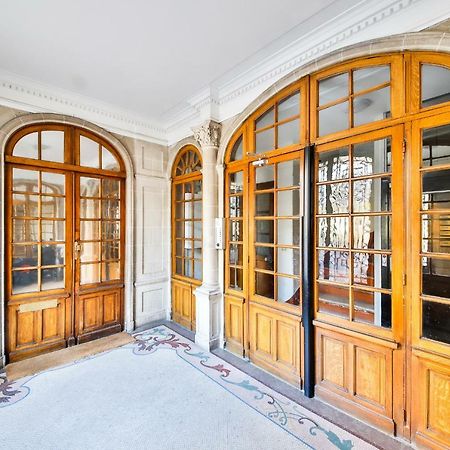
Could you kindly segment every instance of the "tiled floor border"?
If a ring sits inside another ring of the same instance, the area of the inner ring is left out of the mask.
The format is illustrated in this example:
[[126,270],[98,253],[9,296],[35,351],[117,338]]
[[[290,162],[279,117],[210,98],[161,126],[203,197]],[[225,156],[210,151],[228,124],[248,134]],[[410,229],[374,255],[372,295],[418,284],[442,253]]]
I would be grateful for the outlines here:
[[[212,353],[265,385],[314,413],[371,444],[381,449],[396,450],[408,450],[414,448],[407,442],[386,434],[379,430],[355,418],[317,398],[310,399],[304,396],[300,390],[263,370],[248,361],[233,354],[223,349],[214,349]],[[176,323],[171,321],[162,320],[162,321],[153,322],[139,328],[134,332],[139,332],[154,326],[164,325],[186,338],[194,342],[195,340],[195,333],[182,327]]]

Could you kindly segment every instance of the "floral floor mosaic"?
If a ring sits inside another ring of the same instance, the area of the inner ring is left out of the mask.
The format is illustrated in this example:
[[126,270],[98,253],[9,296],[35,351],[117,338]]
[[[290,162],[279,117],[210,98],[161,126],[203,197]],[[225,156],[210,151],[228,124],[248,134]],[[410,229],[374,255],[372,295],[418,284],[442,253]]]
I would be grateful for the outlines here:
[[[23,411],[16,410],[17,417],[10,416],[12,425],[18,418],[24,416],[27,402],[32,402],[34,390],[38,391],[36,401],[48,394],[39,392],[45,381],[46,385],[67,375],[69,385],[70,377],[82,376],[84,371],[93,374],[110,366],[109,372],[116,373],[121,364],[129,368],[129,374],[125,374],[120,382],[126,384],[129,378],[138,370],[140,374],[134,385],[144,390],[130,395],[128,407],[133,410],[133,395],[136,395],[136,402],[146,394],[145,383],[153,383],[151,397],[160,396],[164,393],[162,384],[167,383],[168,389],[173,381],[169,374],[163,382],[156,382],[156,377],[148,375],[159,363],[169,365],[158,376],[164,378],[176,361],[180,361],[179,374],[185,374],[187,386],[190,375],[195,378],[195,387],[206,389],[209,382],[203,378],[198,379],[198,372],[206,377],[222,390],[215,390],[213,395],[221,397],[220,402],[223,406],[225,418],[218,418],[217,426],[231,415],[226,416],[227,400],[239,401],[266,419],[267,447],[273,450],[281,448],[282,442],[278,436],[274,444],[270,444],[270,433],[279,433],[278,428],[289,434],[291,439],[295,438],[299,448],[323,450],[332,449],[348,450],[353,449],[373,449],[373,446],[306,409],[264,385],[218,357],[202,350],[190,341],[164,326],[159,326],[135,335],[136,342],[108,352],[83,359],[67,366],[61,367],[13,382],[8,382],[4,374],[0,373],[0,424],[17,407],[24,407]],[[200,445],[201,440],[189,443],[189,438],[175,442],[166,441],[157,449],[198,448],[211,448],[211,444]],[[147,404],[149,416],[157,423],[159,413],[148,403],[143,402],[136,417],[141,417]],[[43,445],[44,434],[37,429],[30,439],[39,444],[39,448],[53,448],[51,444]],[[16,440],[9,445],[8,449],[21,448],[33,448],[33,445],[27,446]],[[226,439],[215,448],[233,449],[237,447],[236,443],[231,445]],[[99,398],[98,403],[108,399],[108,376],[102,375],[105,382],[105,397]],[[163,354],[168,351],[177,356],[165,362],[167,358]],[[128,386],[115,387],[115,391],[132,388],[133,382]],[[111,377],[111,389],[113,389],[117,378]],[[251,444],[247,446],[243,444],[238,448],[254,448]],[[181,390],[174,392],[175,398],[179,398]],[[106,411],[104,420],[115,421],[108,416]],[[128,448],[133,448],[128,437]],[[38,383],[39,378],[49,377]],[[59,386],[55,381],[54,385],[57,390]],[[102,448],[93,445],[88,448]],[[182,382],[176,381],[178,388]],[[185,394],[189,401],[189,391]],[[116,440],[117,448],[122,448]],[[211,405],[211,414],[215,411]],[[90,368],[89,364],[98,366]],[[88,387],[80,390],[92,389]]]

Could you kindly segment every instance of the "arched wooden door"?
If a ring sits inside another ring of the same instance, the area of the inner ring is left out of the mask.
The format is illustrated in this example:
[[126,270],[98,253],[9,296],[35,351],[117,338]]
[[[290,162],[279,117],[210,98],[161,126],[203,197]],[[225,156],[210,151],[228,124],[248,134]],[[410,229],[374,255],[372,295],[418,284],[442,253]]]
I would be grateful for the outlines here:
[[201,172],[202,164],[201,156],[196,147],[189,145],[181,149],[174,162],[172,176],[172,319],[181,325],[191,330],[195,330],[196,322],[196,312],[194,291],[202,282],[202,176]]
[[7,272],[5,287],[7,326],[7,354],[11,362],[104,336],[121,330],[123,321],[125,184],[125,170],[118,154],[108,143],[90,133],[74,127],[54,124],[27,127],[17,132],[8,142],[6,152],[6,261]]

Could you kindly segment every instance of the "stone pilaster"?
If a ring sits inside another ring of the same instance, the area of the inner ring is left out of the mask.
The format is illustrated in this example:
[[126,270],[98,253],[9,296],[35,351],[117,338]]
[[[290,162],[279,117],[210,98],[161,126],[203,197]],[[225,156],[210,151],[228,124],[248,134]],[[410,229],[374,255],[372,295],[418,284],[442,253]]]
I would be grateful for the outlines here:
[[218,253],[215,247],[215,221],[218,211],[218,180],[216,166],[217,154],[220,142],[221,125],[213,121],[208,121],[193,130],[195,138],[201,148],[203,163],[202,169],[203,185],[203,281],[201,286],[195,290],[196,302],[196,331],[195,340],[198,345],[207,350],[217,346],[220,338],[220,319],[221,293],[218,275]]

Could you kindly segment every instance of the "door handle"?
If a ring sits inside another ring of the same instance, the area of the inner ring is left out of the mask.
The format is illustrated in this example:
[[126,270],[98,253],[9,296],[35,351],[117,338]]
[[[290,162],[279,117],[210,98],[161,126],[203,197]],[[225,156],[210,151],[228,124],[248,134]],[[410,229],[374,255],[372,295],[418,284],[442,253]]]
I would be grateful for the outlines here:
[[74,257],[76,260],[79,259],[81,251],[81,244],[77,239],[74,243]]

